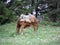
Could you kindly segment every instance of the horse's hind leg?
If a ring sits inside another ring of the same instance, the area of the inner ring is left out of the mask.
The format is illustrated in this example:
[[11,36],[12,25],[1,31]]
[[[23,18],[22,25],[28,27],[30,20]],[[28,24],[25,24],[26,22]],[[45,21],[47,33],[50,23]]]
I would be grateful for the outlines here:
[[38,25],[36,24],[33,25],[34,31],[37,31],[38,27]]

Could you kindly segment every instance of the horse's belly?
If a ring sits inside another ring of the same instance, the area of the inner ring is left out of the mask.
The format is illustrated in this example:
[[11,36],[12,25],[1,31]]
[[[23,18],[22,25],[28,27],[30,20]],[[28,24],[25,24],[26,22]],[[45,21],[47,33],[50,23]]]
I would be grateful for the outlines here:
[[30,27],[32,25],[29,23],[25,23],[25,27]]
[[30,25],[32,24],[28,22],[24,23],[29,26]]
[[31,26],[31,23],[29,22],[20,21],[19,25],[20,23],[20,25]]

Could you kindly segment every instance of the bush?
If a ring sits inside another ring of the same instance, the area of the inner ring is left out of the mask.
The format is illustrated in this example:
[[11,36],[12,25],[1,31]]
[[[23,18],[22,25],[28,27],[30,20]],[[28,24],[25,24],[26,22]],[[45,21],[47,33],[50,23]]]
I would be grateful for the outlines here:
[[39,23],[42,25],[46,25],[55,26],[60,26],[60,23],[58,22],[51,22],[47,21],[43,21]]
[[3,5],[4,6],[0,5],[0,25],[3,24],[8,23],[6,22],[11,22],[16,20],[16,15],[13,11],[8,9],[9,8],[5,8],[7,7]]

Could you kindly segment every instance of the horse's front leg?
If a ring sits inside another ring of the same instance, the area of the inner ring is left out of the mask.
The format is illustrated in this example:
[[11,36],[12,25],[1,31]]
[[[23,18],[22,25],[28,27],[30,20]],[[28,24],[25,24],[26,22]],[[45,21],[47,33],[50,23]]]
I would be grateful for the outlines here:
[[18,34],[20,29],[20,25],[17,24],[16,29],[16,33]]
[[21,35],[23,35],[24,31],[24,27],[26,26],[22,25],[21,28]]

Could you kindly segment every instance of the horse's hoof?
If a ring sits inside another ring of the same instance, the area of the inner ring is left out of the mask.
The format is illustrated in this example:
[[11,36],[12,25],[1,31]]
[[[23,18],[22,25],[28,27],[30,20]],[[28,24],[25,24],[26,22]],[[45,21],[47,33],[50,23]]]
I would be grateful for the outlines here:
[[23,33],[20,34],[23,35]]

